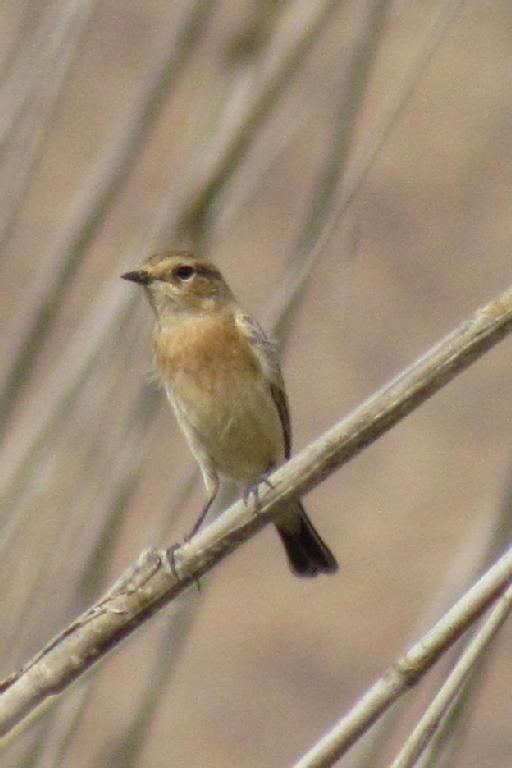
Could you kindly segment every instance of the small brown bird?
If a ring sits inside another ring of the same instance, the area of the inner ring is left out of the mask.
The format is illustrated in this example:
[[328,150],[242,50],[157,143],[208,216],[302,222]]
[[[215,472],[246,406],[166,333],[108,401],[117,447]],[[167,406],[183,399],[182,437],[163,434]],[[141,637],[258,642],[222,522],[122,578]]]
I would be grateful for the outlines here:
[[[190,534],[197,531],[217,495],[221,478],[229,478],[247,493],[274,468],[290,457],[291,445],[290,419],[283,380],[274,347],[256,321],[242,310],[218,269],[210,262],[183,251],[172,251],[150,257],[140,269],[121,276],[143,286],[157,319],[153,335],[154,360],[179,424],[200,467],[209,498]],[[287,553],[291,570],[299,576],[314,576],[320,573],[334,573],[338,566],[335,558],[314,527],[298,499],[287,503],[277,519],[276,526]]]

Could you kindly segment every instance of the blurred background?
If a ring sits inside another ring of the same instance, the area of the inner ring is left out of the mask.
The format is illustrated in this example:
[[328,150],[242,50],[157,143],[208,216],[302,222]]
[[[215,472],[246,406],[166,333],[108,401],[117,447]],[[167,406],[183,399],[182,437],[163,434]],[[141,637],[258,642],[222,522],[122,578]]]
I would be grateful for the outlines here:
[[[445,0],[246,0],[236,3],[208,0],[4,0],[0,7],[0,256],[0,479],[2,486],[0,554],[0,639],[2,676],[14,670],[105,590],[146,544],[169,545],[188,531],[204,499],[192,459],[151,372],[150,311],[135,288],[118,276],[160,247],[190,247],[219,263],[240,300],[281,342],[297,449],[303,447],[510,282],[512,6],[508,0],[452,2]],[[273,767],[290,765],[341,715],[401,651],[424,630],[507,543],[511,476],[510,342],[506,341],[308,496],[307,508],[341,563],[339,576],[302,581],[291,577],[274,531],[267,528],[218,567],[201,588],[150,622],[11,742],[0,758],[5,768],[219,766]],[[512,755],[510,627],[504,626],[443,752],[432,752],[431,765],[506,768]],[[444,659],[386,722],[341,762],[358,768],[388,764],[447,670]]]

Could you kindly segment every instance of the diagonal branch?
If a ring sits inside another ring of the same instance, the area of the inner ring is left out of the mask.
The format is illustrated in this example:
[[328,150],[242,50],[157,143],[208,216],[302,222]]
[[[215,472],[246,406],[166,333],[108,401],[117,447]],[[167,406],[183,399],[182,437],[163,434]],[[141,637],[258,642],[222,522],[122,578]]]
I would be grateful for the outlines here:
[[[465,679],[461,688],[426,748],[422,760],[422,768],[431,768],[435,766],[448,765],[450,760],[461,744],[466,724],[470,713],[471,703],[477,695],[485,674],[485,668],[491,661],[490,655],[486,654],[479,659]],[[483,563],[485,567],[489,566],[512,541],[512,498],[511,477],[507,481],[507,488],[504,501],[492,526],[492,532],[487,534],[487,542],[479,558]]]
[[423,676],[439,658],[497,598],[506,593],[506,597],[498,603],[487,623],[486,636],[498,628],[509,608],[510,592],[510,583],[512,579],[512,547],[479,579],[431,629],[400,658],[394,662],[339,723],[316,744],[306,755],[295,764],[294,768],[331,768],[354,743],[394,702]]
[[[170,569],[166,551],[146,550],[102,600],[75,620],[22,669],[0,684],[0,734],[5,734],[49,697],[62,691],[122,640],[160,609],[181,594],[198,579],[273,518],[284,501],[308,491],[374,441],[512,331],[512,287],[503,294],[484,306],[393,380],[270,476],[272,487],[263,489],[258,502],[253,496],[247,504],[238,501],[209,526],[174,552],[176,569]],[[465,618],[455,631],[446,616],[436,645],[432,633],[427,635],[428,645],[420,644],[406,657],[411,666],[394,670],[387,688],[381,683],[364,698],[374,705],[366,714],[368,724],[373,722],[410,683],[410,673],[418,674],[420,661],[425,665],[432,664],[442,651],[481,614],[512,576],[512,552],[492,568],[479,587],[471,589],[465,602]],[[357,712],[344,742],[350,744],[361,731],[361,712]],[[453,617],[454,608],[447,616]]]
[[500,628],[508,617],[512,608],[512,587],[509,587],[496,603],[488,617],[486,617],[478,631],[462,654],[422,717],[408,738],[401,751],[392,764],[390,768],[413,768],[416,764],[450,706],[459,694],[467,678],[488,648]]

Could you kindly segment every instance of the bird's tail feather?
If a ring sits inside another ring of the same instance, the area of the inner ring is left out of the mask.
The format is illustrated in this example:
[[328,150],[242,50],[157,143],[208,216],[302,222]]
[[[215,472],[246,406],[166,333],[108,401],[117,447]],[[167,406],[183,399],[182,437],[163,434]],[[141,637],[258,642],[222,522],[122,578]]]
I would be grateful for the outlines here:
[[336,559],[315,528],[304,509],[300,501],[296,501],[286,512],[276,525],[277,530],[286,551],[292,572],[299,577],[312,577],[322,573],[333,573],[337,571],[338,565]]

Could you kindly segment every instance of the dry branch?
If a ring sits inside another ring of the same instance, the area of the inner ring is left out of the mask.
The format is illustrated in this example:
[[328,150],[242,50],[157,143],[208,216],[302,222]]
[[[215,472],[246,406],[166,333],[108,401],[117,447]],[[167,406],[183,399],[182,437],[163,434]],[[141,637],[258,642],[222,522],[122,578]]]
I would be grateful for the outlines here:
[[[258,509],[254,497],[247,504],[238,501],[209,526],[175,552],[176,570],[170,569],[166,552],[148,549],[100,601],[71,624],[24,667],[0,684],[0,733],[5,734],[49,697],[62,691],[111,649],[162,607],[181,594],[201,576],[272,519],[279,505],[287,499],[305,493],[379,437],[463,370],[512,330],[512,288],[482,308],[382,389],[270,476],[272,487],[262,490]],[[458,605],[438,625],[436,636],[431,633],[406,658],[406,664],[394,669],[385,687],[381,681],[367,696],[375,704],[366,721],[372,722],[421,671],[420,663],[430,664],[487,606],[504,587],[512,574],[512,553],[508,553],[467,596],[463,603],[464,619],[457,613]],[[350,744],[361,731],[361,712],[356,712],[344,742]],[[452,623],[456,616],[459,623],[454,637]],[[339,746],[334,746],[334,754],[339,754]],[[316,765],[331,763],[302,763]]]
[[490,615],[486,618],[476,634],[468,645],[413,731],[410,735],[396,759],[392,764],[391,768],[413,768],[452,703],[458,695],[468,676],[473,670],[508,616],[512,607],[512,589],[510,586],[496,603]]
[[[471,706],[479,692],[485,673],[485,665],[492,662],[492,657],[488,654],[480,657],[466,677],[458,693],[428,745],[422,757],[422,768],[431,768],[450,765],[456,751],[462,745],[464,729],[471,714]],[[507,478],[505,500],[501,506],[489,532],[480,532],[481,544],[486,543],[478,558],[482,565],[477,572],[489,566],[512,541],[512,497],[511,478]],[[477,569],[472,568],[472,574]]]
[[[484,574],[430,630],[384,673],[342,720],[296,764],[294,768],[330,768],[352,745],[396,700],[422,677],[438,659],[507,588],[512,578],[512,547]],[[490,627],[494,627],[497,615],[501,620],[503,607],[493,612]]]

